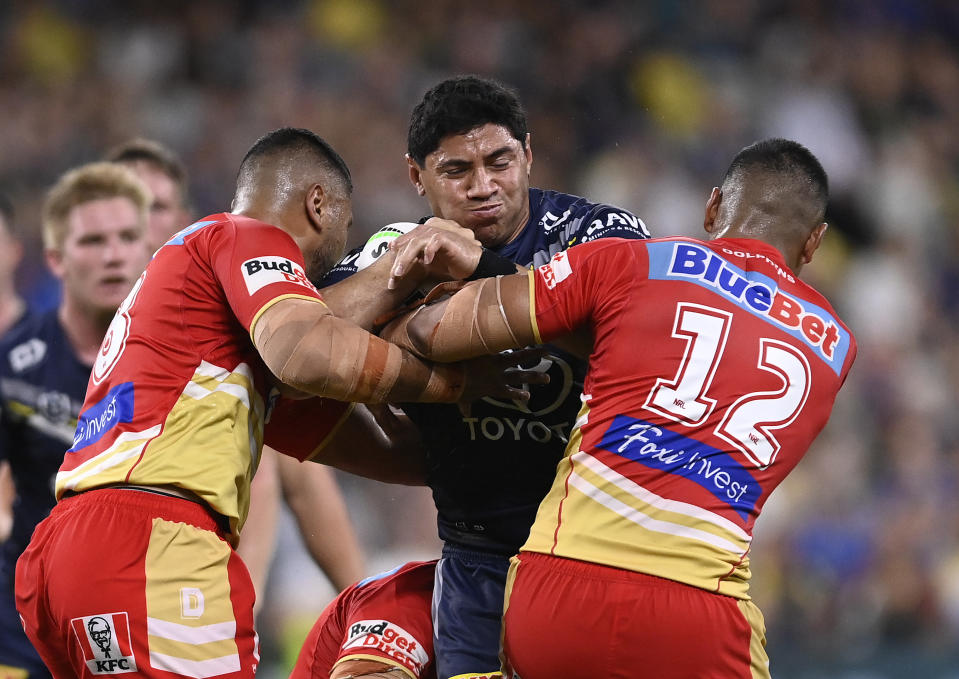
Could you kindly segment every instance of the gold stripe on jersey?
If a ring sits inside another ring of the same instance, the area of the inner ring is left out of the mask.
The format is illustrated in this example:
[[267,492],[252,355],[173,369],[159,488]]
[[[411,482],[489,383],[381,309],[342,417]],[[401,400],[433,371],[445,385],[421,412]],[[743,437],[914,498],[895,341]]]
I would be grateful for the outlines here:
[[529,290],[529,310],[532,330],[535,340],[535,344],[543,344],[536,318],[535,287],[535,279],[537,272],[535,268],[529,270],[528,274]]
[[[559,464],[553,486],[540,506],[528,540],[522,549],[612,566],[670,579],[742,599],[748,599],[749,562],[747,556],[751,541],[749,534],[732,521],[693,504],[669,499],[652,492],[608,466],[596,457],[580,450],[582,435],[578,425],[572,433],[566,455]],[[588,420],[588,399],[584,399],[577,425]]]
[[739,610],[751,628],[750,645],[751,674],[750,679],[770,679],[769,658],[766,649],[766,639],[764,618],[759,608],[752,601],[742,600],[737,602]]
[[262,450],[265,406],[263,400],[254,388],[252,372],[248,365],[240,364],[233,371],[202,361],[163,421],[145,432],[124,432],[111,447],[74,470],[58,474],[57,487],[58,495],[67,489],[83,490],[113,484],[177,487],[194,493],[205,501],[213,510],[229,519],[232,535],[238,535],[249,510],[249,487]]
[[231,555],[231,548],[211,532],[183,523],[155,518],[145,561],[148,642],[151,667],[201,679],[240,670],[240,659],[235,639],[236,625],[232,606],[228,566]]
[[249,335],[252,341],[254,337],[255,329],[257,323],[264,312],[278,302],[287,299],[302,299],[319,303],[325,306],[327,306],[323,300],[316,297],[291,293],[277,296],[267,301],[254,315],[249,328]]
[[147,444],[160,433],[162,427],[158,424],[144,431],[136,431],[124,432],[118,436],[112,445],[99,454],[70,471],[56,473],[56,496],[59,500],[65,491],[70,490],[80,491],[111,484],[123,483],[130,466],[122,463],[138,458]]

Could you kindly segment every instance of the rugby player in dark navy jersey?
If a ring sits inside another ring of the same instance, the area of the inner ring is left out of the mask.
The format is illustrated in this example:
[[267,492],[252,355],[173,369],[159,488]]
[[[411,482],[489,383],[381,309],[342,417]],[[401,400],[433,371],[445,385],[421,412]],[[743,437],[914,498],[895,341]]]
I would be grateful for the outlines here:
[[[586,363],[554,347],[535,368],[549,374],[549,384],[533,385],[528,403],[486,399],[474,403],[466,416],[455,406],[403,405],[403,410],[417,427],[426,451],[426,483],[432,490],[438,512],[439,534],[445,545],[437,568],[433,598],[437,675],[440,679],[499,676],[500,623],[509,558],[525,542],[537,508],[548,490],[578,413]],[[417,266],[436,274],[445,266],[450,277],[473,278],[510,273],[545,264],[556,253],[582,242],[608,237],[649,238],[644,222],[624,209],[592,202],[578,196],[528,187],[532,153],[525,112],[515,93],[497,82],[466,75],[446,80],[429,90],[413,112],[409,130],[407,159],[410,178],[418,193],[426,198],[435,218],[391,243],[393,262],[388,288],[405,284]],[[333,269],[320,286],[335,285],[358,270],[359,250],[352,252]],[[352,300],[371,314],[378,310],[375,287],[365,287],[368,298]],[[323,295],[332,306],[337,298],[326,290]],[[423,235],[433,231],[434,242]]]
[[14,568],[36,525],[48,515],[54,504],[54,478],[73,437],[94,359],[115,311],[147,263],[146,224],[151,197],[148,190],[131,171],[111,163],[93,163],[66,173],[49,192],[44,207],[43,234],[45,253],[51,270],[62,284],[62,299],[57,309],[27,316],[0,341],[0,459],[9,462],[16,491],[11,535],[0,547],[0,676],[43,677],[50,675],[24,633],[14,604]]

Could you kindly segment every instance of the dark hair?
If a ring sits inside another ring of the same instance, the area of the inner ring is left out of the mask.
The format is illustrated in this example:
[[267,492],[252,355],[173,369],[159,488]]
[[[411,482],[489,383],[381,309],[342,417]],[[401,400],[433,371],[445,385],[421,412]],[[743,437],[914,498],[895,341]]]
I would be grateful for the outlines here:
[[163,172],[178,184],[184,192],[187,184],[187,172],[182,162],[173,151],[159,142],[145,138],[137,137],[122,143],[110,149],[105,155],[104,159],[110,162],[125,163],[133,163],[139,161],[147,162]]
[[448,78],[427,91],[420,103],[413,109],[408,132],[408,155],[421,167],[427,155],[437,149],[442,139],[451,134],[461,134],[487,123],[505,126],[524,148],[528,130],[526,113],[515,91],[499,82],[470,75]]
[[345,184],[348,192],[352,192],[353,188],[350,171],[346,163],[330,144],[313,132],[307,129],[286,127],[275,130],[260,137],[246,153],[240,165],[237,181],[238,185],[252,179],[257,165],[262,161],[281,153],[291,156],[298,155],[302,153],[311,154],[325,169],[333,171]]
[[826,172],[816,157],[804,146],[795,141],[779,138],[772,138],[756,142],[742,149],[733,159],[723,178],[723,185],[756,171],[790,176],[807,186],[824,213],[828,199],[828,180]]

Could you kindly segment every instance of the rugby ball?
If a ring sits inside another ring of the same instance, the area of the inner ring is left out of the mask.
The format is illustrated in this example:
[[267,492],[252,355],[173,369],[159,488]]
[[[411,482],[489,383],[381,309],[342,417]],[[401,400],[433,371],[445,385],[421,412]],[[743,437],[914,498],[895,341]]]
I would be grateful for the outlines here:
[[362,270],[369,266],[388,251],[390,242],[416,228],[419,224],[411,222],[395,222],[382,227],[371,236],[364,245],[356,261],[356,270]]

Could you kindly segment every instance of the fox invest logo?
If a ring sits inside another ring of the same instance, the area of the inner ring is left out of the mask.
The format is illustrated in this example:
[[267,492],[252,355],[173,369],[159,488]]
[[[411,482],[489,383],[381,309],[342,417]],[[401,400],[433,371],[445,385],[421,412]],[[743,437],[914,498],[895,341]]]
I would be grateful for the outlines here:
[[71,625],[83,654],[85,662],[91,673],[100,675],[136,672],[137,668],[131,642],[127,612],[117,612],[82,617],[71,620]]

